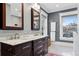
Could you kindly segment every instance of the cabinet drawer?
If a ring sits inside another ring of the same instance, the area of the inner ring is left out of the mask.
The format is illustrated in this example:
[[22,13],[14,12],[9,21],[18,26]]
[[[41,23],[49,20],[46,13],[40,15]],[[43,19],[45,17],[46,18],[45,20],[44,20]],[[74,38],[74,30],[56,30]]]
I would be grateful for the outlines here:
[[46,43],[43,48],[44,48],[44,55],[48,53],[48,45]]
[[31,42],[27,42],[22,44],[21,45],[21,49],[23,49],[30,48],[32,44]]
[[39,46],[34,47],[34,52],[38,52],[37,51],[42,49],[43,47],[43,45],[39,45]]
[[32,43],[31,42],[27,42],[16,46],[15,49],[15,55],[20,56],[30,56],[31,55],[32,47]]
[[31,42],[25,42],[27,43],[23,43],[15,46],[16,49],[20,49],[18,48],[22,49],[27,48],[31,46]]
[[33,41],[33,44],[34,56],[39,56],[43,55],[43,40],[42,39],[38,39],[38,40]]
[[43,45],[44,43],[44,48],[43,46],[44,50],[44,55],[48,53],[48,38],[45,38],[44,41]]
[[39,49],[41,50],[34,52],[34,55],[37,56],[43,56],[43,49]]
[[40,46],[38,45],[43,44],[43,41],[40,39],[34,41],[34,46]]

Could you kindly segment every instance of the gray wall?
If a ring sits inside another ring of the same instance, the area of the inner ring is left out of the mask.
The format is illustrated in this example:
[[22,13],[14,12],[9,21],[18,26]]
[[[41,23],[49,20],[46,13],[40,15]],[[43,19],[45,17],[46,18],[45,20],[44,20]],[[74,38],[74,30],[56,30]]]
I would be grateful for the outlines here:
[[55,34],[56,39],[54,40],[58,41],[62,41],[59,39],[60,35],[60,26],[59,13],[61,13],[71,11],[77,10],[77,8],[73,8],[71,9],[65,10],[52,13],[49,13],[48,16],[48,24],[49,22],[48,29],[48,33],[50,36],[50,22],[56,22],[56,36]]

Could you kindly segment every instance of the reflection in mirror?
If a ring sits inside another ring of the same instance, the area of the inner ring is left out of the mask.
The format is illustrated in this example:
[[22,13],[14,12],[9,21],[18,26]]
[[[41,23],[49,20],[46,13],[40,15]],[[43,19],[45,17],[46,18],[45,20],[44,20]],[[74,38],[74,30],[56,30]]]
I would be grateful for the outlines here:
[[34,30],[39,30],[40,28],[40,13],[32,8],[31,9],[31,29]]
[[23,4],[19,3],[6,3],[6,24],[7,28],[11,27],[9,28],[14,27],[17,28],[15,27],[22,29],[23,29]]

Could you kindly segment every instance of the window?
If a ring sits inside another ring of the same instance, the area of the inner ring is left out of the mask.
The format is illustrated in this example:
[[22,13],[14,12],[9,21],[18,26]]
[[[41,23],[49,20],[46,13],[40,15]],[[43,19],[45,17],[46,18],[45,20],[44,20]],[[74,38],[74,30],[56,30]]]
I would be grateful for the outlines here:
[[78,13],[77,15],[78,12],[76,11],[73,11],[69,12],[62,13],[58,14],[60,15],[60,40],[62,40],[73,41],[74,33],[77,33],[77,21],[78,21],[77,17]]
[[68,37],[69,38],[73,37],[73,32],[77,32],[77,15],[71,15],[67,16],[62,16],[63,24],[63,37]]

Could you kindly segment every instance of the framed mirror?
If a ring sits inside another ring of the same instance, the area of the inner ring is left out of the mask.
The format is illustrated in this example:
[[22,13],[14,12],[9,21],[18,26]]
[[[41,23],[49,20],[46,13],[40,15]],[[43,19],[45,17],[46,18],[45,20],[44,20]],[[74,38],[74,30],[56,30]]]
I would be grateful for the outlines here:
[[31,9],[31,29],[34,30],[39,30],[40,28],[40,13],[34,9],[32,7]]
[[24,13],[23,8],[23,4],[21,3],[4,3],[3,6],[3,16],[4,14],[3,19],[3,29],[6,30],[23,30],[24,24],[24,16],[23,18],[24,14],[23,11]]

